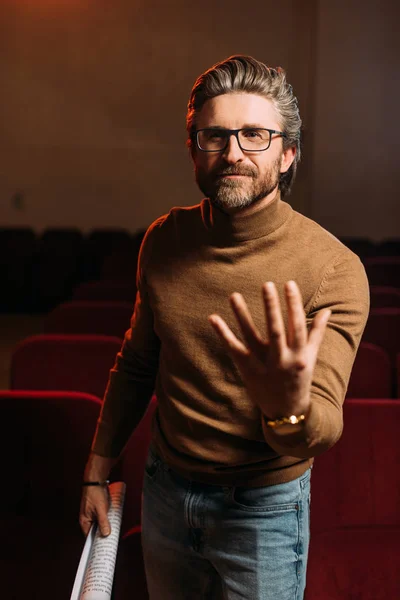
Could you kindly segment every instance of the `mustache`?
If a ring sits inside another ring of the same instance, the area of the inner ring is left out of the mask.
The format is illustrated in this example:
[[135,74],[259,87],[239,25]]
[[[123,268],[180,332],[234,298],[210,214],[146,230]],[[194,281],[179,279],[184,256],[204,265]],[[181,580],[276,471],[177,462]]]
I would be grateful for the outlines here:
[[238,167],[230,167],[232,168],[227,168],[223,170],[221,170],[215,171],[214,176],[219,177],[217,176],[236,175],[240,175],[254,177],[257,175],[253,169],[247,167],[245,168],[238,169]]

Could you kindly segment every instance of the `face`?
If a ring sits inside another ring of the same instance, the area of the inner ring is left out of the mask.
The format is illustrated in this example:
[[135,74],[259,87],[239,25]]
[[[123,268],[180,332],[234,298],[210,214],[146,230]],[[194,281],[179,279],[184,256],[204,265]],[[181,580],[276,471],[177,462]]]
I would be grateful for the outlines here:
[[[201,191],[216,206],[229,213],[244,209],[248,207],[267,203],[273,199],[278,185],[280,173],[288,170],[294,158],[295,152],[293,148],[283,151],[282,138],[273,134],[268,150],[248,153],[241,150],[236,137],[232,135],[225,150],[218,152],[204,152],[195,147],[192,152],[197,183]],[[243,93],[231,93],[212,98],[205,103],[196,117],[196,129],[212,127],[222,127],[228,129],[236,129],[250,127],[267,128],[282,131],[275,109],[271,101],[259,95]]]

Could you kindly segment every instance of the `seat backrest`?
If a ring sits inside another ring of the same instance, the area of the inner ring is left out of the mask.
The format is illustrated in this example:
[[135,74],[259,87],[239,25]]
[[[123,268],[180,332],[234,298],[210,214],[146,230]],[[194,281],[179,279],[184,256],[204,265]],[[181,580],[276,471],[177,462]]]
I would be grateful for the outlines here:
[[83,335],[46,334],[31,336],[20,342],[14,349],[11,356],[10,373],[10,389],[41,390],[64,390],[85,392],[103,398],[108,380],[110,369],[114,366],[116,357],[121,348],[122,339],[110,336],[92,335]]
[[35,252],[37,242],[36,235],[31,228],[0,228],[0,279],[1,283],[0,306],[0,311],[8,313],[15,312],[29,312],[30,307],[29,298],[30,289],[29,280],[33,257]]
[[98,228],[90,231],[86,236],[86,241],[87,245],[101,252],[106,252],[114,248],[129,246],[132,239],[132,234],[127,230],[123,228]]
[[315,459],[312,473],[311,496],[311,530],[315,531],[348,526],[400,525],[400,479],[398,475],[400,460],[399,428],[400,424],[400,402],[393,399],[349,399],[344,402],[343,408],[344,428],[340,440],[330,449]]
[[145,462],[152,435],[152,423],[157,405],[157,400],[154,394],[147,409],[147,410],[138,426],[128,442],[122,454],[119,476],[126,484],[126,494],[122,524],[121,529],[123,533],[134,526],[139,525],[141,520],[142,493]]
[[135,277],[132,281],[110,280],[102,280],[82,283],[77,287],[75,289],[72,296],[72,301],[98,301],[102,302],[106,301],[129,302],[132,306],[135,300],[136,292]]
[[362,259],[369,257],[372,257],[376,255],[376,244],[372,240],[368,238],[356,237],[340,237],[339,240],[349,248]]
[[139,251],[134,249],[130,252],[121,250],[112,252],[112,253],[105,257],[101,270],[100,276],[101,280],[108,280],[110,279],[122,281],[136,281],[136,276]]
[[369,282],[371,286],[390,286],[398,288],[400,287],[400,256],[378,256],[378,257],[365,258],[364,264]]
[[56,514],[78,519],[83,473],[90,449],[101,407],[101,400],[88,394],[72,392],[15,391],[0,391],[0,399],[3,429],[0,443],[5,466],[4,480],[7,484],[7,493],[3,493],[1,503],[6,503],[6,507],[23,506],[24,512],[35,516]]
[[61,304],[48,314],[44,321],[44,327],[45,333],[65,333],[69,334],[78,333],[108,335],[122,337],[130,326],[130,322],[134,308],[133,303],[125,302],[103,302],[82,301],[78,302],[66,302]]
[[377,246],[377,255],[386,256],[400,256],[400,238],[389,238],[381,241]]
[[400,288],[398,288],[387,286],[371,286],[370,290],[370,294],[371,308],[400,308]]
[[388,354],[391,361],[391,368],[395,369],[395,358],[398,351],[400,351],[400,308],[376,308],[370,310],[366,326],[362,338],[362,342],[369,342],[377,345],[383,348]]
[[132,237],[131,233],[123,229],[96,229],[88,233],[85,239],[82,257],[82,280],[86,281],[100,278],[101,270],[105,257],[115,251],[128,251],[132,246]]
[[137,600],[148,600],[149,597],[147,588],[141,541],[141,526],[136,526],[129,530],[121,537],[118,550],[118,558],[114,575],[113,600],[125,600],[128,598],[134,598]]
[[378,346],[367,342],[361,342],[355,359],[348,386],[346,397],[351,398],[388,398],[392,397],[392,376],[390,360],[386,351]]
[[33,229],[29,227],[11,227],[9,228],[0,228],[0,257],[1,261],[9,262],[13,263],[19,259],[29,257],[31,257],[36,246],[37,236]]
[[396,357],[396,398],[399,398],[400,400],[400,352],[399,352]]

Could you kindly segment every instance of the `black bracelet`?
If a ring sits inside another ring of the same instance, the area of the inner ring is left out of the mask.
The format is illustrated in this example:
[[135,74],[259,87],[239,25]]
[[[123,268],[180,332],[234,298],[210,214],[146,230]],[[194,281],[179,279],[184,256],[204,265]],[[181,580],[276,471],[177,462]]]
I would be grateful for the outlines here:
[[106,480],[104,481],[85,481],[81,484],[84,486],[108,486],[110,482],[110,480]]

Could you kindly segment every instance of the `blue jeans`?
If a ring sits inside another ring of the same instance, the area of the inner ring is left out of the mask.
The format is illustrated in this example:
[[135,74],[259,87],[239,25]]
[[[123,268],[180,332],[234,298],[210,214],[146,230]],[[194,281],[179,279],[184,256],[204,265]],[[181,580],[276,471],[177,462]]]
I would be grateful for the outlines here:
[[255,488],[209,485],[188,480],[172,471],[150,447],[146,463],[143,490],[142,529],[142,544],[145,568],[150,600],[203,600],[207,599],[242,600],[302,600],[304,595],[310,534],[310,491],[311,467],[300,477],[287,483]]

